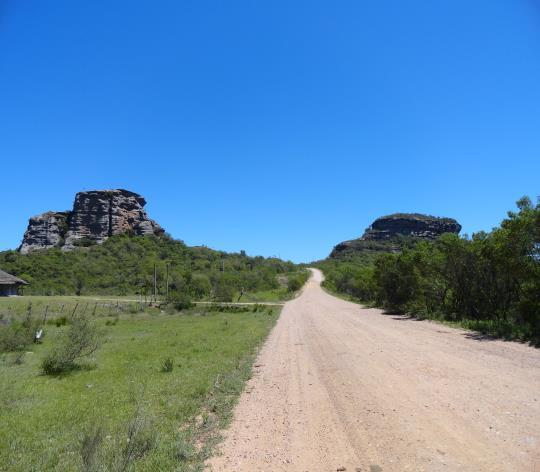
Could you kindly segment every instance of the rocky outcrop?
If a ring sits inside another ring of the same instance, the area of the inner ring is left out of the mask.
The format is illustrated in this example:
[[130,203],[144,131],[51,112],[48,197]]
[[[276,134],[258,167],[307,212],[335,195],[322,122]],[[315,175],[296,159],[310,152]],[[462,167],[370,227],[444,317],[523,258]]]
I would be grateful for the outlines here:
[[70,250],[76,247],[102,243],[110,236],[128,233],[135,235],[159,235],[163,233],[163,229],[154,221],[149,219],[144,208],[146,202],[144,198],[136,193],[121,189],[80,192],[76,195],[73,210],[69,212],[48,212],[30,219],[28,228],[19,249],[21,253],[27,253],[33,250],[54,247],[60,247],[64,250]]
[[397,213],[376,219],[361,238],[342,242],[335,246],[329,257],[334,258],[361,252],[375,252],[379,251],[394,252],[401,250],[405,241],[418,240],[433,240],[445,233],[453,233],[458,234],[461,230],[461,225],[455,220],[451,218],[443,218],[414,213],[410,214],[404,213]]
[[413,214],[399,213],[379,218],[374,221],[370,228],[367,229],[362,238],[368,240],[388,240],[400,236],[408,236],[426,239],[434,239],[445,233],[459,233],[461,229],[461,225],[455,220],[450,218],[443,218],[414,213]]
[[136,235],[148,235],[161,234],[164,230],[154,221],[149,219],[144,209],[146,202],[142,196],[126,190],[108,190],[106,191],[95,191],[81,192],[76,195],[73,210],[70,216],[69,227],[66,236],[64,249],[68,250],[80,245],[84,245],[89,242],[101,243],[111,236],[120,234],[129,233]]
[[31,217],[21,245],[19,251],[24,254],[37,249],[44,249],[52,247],[61,247],[64,243],[64,238],[67,231],[69,212],[52,212],[52,211]]

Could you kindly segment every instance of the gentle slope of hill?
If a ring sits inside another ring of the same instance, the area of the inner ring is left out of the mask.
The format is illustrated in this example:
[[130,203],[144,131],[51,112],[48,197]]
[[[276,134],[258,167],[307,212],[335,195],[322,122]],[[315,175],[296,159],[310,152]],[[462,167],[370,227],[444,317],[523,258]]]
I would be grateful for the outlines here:
[[126,234],[110,237],[101,244],[72,250],[67,252],[57,248],[35,251],[25,254],[14,251],[0,252],[0,268],[29,282],[25,294],[54,295],[77,295],[100,294],[113,295],[150,294],[153,287],[153,273],[156,266],[158,292],[163,295],[168,280],[170,292],[196,299],[211,298],[224,301],[231,301],[242,293],[275,290],[287,285],[288,276],[295,276],[299,270],[295,264],[275,258],[251,257],[243,253],[228,253],[203,247],[189,247],[182,242],[167,236],[131,236]]

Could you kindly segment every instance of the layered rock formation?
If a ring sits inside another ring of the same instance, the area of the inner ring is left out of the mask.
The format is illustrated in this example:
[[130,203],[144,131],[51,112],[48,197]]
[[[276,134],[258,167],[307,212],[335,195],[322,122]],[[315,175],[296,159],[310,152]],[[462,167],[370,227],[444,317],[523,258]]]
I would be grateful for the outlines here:
[[415,213],[411,214],[401,213],[398,213],[376,219],[363,235],[363,239],[372,240],[386,240],[391,239],[398,235],[403,236],[410,236],[425,239],[434,239],[445,233],[459,233],[461,229],[461,225],[455,220],[451,218],[446,218],[436,217]]
[[404,213],[397,213],[376,219],[360,238],[340,243],[334,247],[330,257],[334,258],[362,252],[388,251],[392,252],[399,251],[407,240],[419,240],[423,239],[432,240],[445,233],[460,233],[461,225],[455,220],[451,218],[443,218],[414,213],[410,214]]
[[101,243],[111,236],[120,234],[129,233],[136,235],[148,235],[161,234],[164,230],[154,221],[149,219],[144,209],[146,202],[142,196],[126,190],[110,190],[106,191],[95,191],[81,192],[76,195],[74,205],[69,220],[69,228],[66,235],[64,249],[71,249],[88,241],[97,243]]
[[71,250],[78,246],[84,246],[103,243],[110,236],[127,233],[138,235],[159,235],[163,233],[163,229],[153,220],[149,219],[144,208],[146,203],[144,198],[136,193],[121,189],[80,192],[76,195],[73,210],[69,212],[48,212],[31,218],[22,243],[19,249],[21,253],[27,253],[33,250],[54,247],[60,247],[64,250]]
[[69,212],[54,212],[50,211],[30,218],[27,229],[23,237],[23,241],[19,249],[20,252],[24,254],[36,249],[44,249],[52,247],[58,247],[64,245],[64,238],[67,231]]

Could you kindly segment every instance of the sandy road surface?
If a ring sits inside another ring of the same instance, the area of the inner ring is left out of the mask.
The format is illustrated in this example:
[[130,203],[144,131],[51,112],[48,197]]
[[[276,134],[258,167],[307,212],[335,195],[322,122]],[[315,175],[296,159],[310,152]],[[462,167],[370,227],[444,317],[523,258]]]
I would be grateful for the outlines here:
[[411,320],[372,309],[365,309],[327,294],[320,287],[321,273],[316,270],[301,296],[285,305],[280,319],[260,353],[253,378],[249,382],[236,410],[234,420],[221,447],[221,454],[208,461],[212,471],[299,471],[365,471],[369,472],[394,471],[540,471],[540,350],[514,343],[478,339],[471,333],[428,322]]

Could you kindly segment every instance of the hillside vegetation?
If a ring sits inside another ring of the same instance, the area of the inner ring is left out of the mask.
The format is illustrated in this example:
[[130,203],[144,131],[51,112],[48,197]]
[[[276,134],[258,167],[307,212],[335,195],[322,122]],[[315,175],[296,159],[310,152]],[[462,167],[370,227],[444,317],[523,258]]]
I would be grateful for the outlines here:
[[69,252],[64,252],[56,248],[34,252],[24,255],[14,251],[0,252],[0,268],[24,279],[31,284],[24,290],[27,295],[148,295],[152,294],[154,264],[157,270],[157,288],[162,296],[165,292],[168,278],[170,294],[195,300],[208,299],[231,301],[242,294],[262,292],[278,291],[285,296],[290,278],[302,277],[302,272],[291,262],[286,262],[276,258],[250,257],[243,253],[227,253],[203,247],[189,247],[182,242],[168,237],[122,235],[111,237],[102,244],[79,248]]
[[540,205],[534,205],[526,197],[517,202],[518,212],[510,212],[500,225],[489,233],[481,232],[469,237],[446,233],[434,241],[422,241],[405,248],[398,253],[382,253],[367,259],[362,257],[345,260],[327,260],[319,263],[326,276],[325,286],[331,290],[373,305],[408,313],[418,317],[438,319],[509,339],[528,340],[540,345]]

